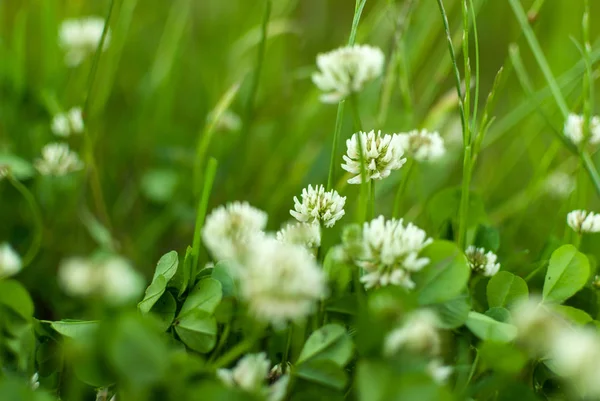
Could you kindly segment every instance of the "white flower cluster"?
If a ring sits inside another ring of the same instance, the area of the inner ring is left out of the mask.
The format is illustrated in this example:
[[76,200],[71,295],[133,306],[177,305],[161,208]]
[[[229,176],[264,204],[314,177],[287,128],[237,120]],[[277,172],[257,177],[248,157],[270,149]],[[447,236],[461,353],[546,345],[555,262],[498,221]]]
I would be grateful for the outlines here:
[[470,268],[475,272],[487,277],[490,277],[496,274],[500,270],[500,265],[497,261],[497,255],[490,251],[486,252],[485,248],[478,248],[472,245],[467,248],[465,252]]
[[[574,144],[579,145],[587,138],[584,138],[584,117],[581,115],[572,114],[568,116],[564,126],[564,135],[571,140]],[[590,118],[589,135],[589,143],[593,145],[600,143],[600,117],[594,116]]]
[[320,243],[320,229],[318,225],[303,223],[289,227],[278,234],[278,239],[264,232],[268,216],[263,212],[245,203],[237,202],[215,210],[208,217],[202,233],[204,242],[207,247],[217,259],[231,259],[237,263],[232,271],[239,282],[240,296],[247,306],[249,312],[258,320],[280,327],[291,321],[297,321],[309,315],[314,309],[316,302],[327,295],[326,281],[323,273],[312,254],[304,247]]
[[432,310],[422,309],[411,313],[405,320],[402,326],[390,332],[386,337],[384,343],[384,352],[387,356],[391,357],[403,351],[408,351],[431,358],[426,370],[435,381],[442,384],[448,379],[452,372],[452,367],[444,366],[439,358],[441,351],[441,340],[439,332],[439,320],[436,314]]
[[335,190],[325,191],[325,187],[321,185],[313,187],[309,184],[308,188],[303,189],[301,196],[301,201],[296,197],[294,197],[294,210],[290,210],[290,214],[300,222],[307,223],[321,224],[328,228],[333,227],[334,224],[343,217],[345,213],[344,208],[346,197],[341,197]]
[[351,138],[346,141],[347,149],[347,154],[343,156],[344,163],[341,167],[346,171],[355,176],[347,181],[351,184],[359,184],[362,182],[361,175],[361,154],[360,149],[362,146],[362,155],[365,171],[366,181],[375,180],[380,180],[389,176],[392,170],[400,169],[407,160],[403,157],[404,150],[396,134],[392,135],[387,134],[382,135],[381,131],[376,132],[373,130],[367,133],[363,132],[355,133]]
[[[65,63],[70,67],[74,67],[80,64],[90,55],[95,53],[100,43],[105,23],[104,19],[97,17],[85,17],[87,18],[65,20],[61,25],[59,33],[59,41],[60,45],[66,53],[65,56]],[[104,42],[103,51],[108,48],[110,40],[110,30],[108,30]]]
[[282,229],[276,233],[277,240],[284,243],[292,244],[304,246],[306,248],[311,249],[320,247],[321,243],[321,238],[320,225],[313,223],[294,223],[284,226]]
[[77,154],[70,150],[69,146],[65,143],[52,143],[45,146],[42,150],[42,158],[35,161],[35,166],[41,175],[58,176],[63,176],[83,169],[84,165]]
[[202,233],[204,243],[214,257],[219,260],[232,259],[230,260],[238,261],[242,259],[247,250],[248,244],[257,234],[260,235],[266,227],[268,216],[265,212],[249,205],[247,202],[233,202],[213,210],[206,220]]
[[384,65],[385,57],[382,51],[378,48],[366,45],[355,45],[340,48],[317,56],[317,64],[319,71],[313,74],[312,79],[315,85],[324,93],[321,97],[321,101],[327,103],[336,103],[342,100],[351,94],[361,91],[366,83],[377,78],[382,74]]
[[429,132],[426,130],[414,130],[406,133],[397,134],[399,145],[403,148],[406,153],[419,162],[436,161],[443,157],[446,152],[444,141],[438,132]]
[[220,369],[216,371],[217,376],[223,383],[229,387],[236,387],[246,392],[266,398],[267,401],[281,401],[285,397],[290,376],[286,375],[281,376],[274,384],[268,385],[266,380],[269,376],[270,361],[267,359],[266,354],[263,352],[256,354],[248,354],[239,360],[233,369]]
[[567,218],[567,223],[573,230],[579,234],[586,233],[595,233],[600,232],[600,214],[595,213],[582,210],[575,210],[568,213]]
[[20,257],[8,243],[2,243],[0,246],[0,279],[5,277],[9,277],[14,275],[18,273],[22,268],[22,262]]
[[355,259],[355,263],[364,270],[365,274],[360,279],[367,289],[380,286],[398,285],[408,289],[414,288],[415,284],[411,278],[411,273],[419,271],[429,263],[429,258],[420,257],[419,253],[432,242],[432,238],[427,238],[426,232],[411,223],[405,225],[402,220],[391,219],[386,221],[382,215],[370,222],[364,223],[359,242],[353,245],[356,249],[349,253]]
[[551,196],[555,198],[562,199],[567,197],[575,190],[576,186],[575,181],[571,175],[561,171],[557,171],[552,174],[548,176],[544,184],[544,188],[546,192]]
[[123,258],[116,256],[110,256],[96,260],[81,258],[71,258],[62,262],[59,268],[58,279],[64,291],[71,296],[84,297],[99,297],[109,304],[118,305],[135,301],[142,294],[145,284],[144,278]]
[[68,112],[55,115],[52,121],[51,126],[52,131],[56,136],[63,137],[68,137],[74,134],[81,134],[84,130],[84,123],[82,115],[82,110],[80,107],[76,107],[69,110]]

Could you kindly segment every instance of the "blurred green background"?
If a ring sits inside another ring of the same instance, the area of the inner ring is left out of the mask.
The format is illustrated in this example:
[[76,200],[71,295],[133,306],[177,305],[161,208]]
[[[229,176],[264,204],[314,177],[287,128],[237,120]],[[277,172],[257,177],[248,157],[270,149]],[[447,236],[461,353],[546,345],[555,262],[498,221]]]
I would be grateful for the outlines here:
[[[192,239],[201,178],[193,173],[197,146],[206,130],[208,115],[232,85],[241,84],[229,110],[244,119],[255,69],[265,5],[264,1],[234,0],[116,0],[110,22],[112,37],[108,50],[102,54],[85,121],[94,145],[106,216],[94,200],[89,172],[61,178],[33,177],[24,182],[37,198],[45,219],[42,251],[21,276],[39,304],[39,318],[56,319],[72,315],[74,307],[58,290],[54,274],[62,257],[88,255],[103,246],[130,258],[149,277],[159,256],[172,248],[182,252]],[[588,207],[595,194],[578,168],[577,160],[559,145],[550,130],[561,130],[563,121],[506,0],[475,0],[480,51],[480,111],[500,67],[506,67],[495,110],[496,120],[484,142],[484,150],[475,169],[473,187],[485,204],[487,223],[501,230],[500,260],[506,269],[518,271],[539,258],[550,237],[563,238],[566,212],[575,207]],[[318,102],[319,93],[310,80],[317,54],[346,44],[355,7],[352,0],[276,0],[273,4],[264,61],[249,130],[218,124],[206,153],[220,163],[208,209],[228,201],[245,200],[270,213],[269,228],[275,230],[288,218],[293,199],[305,185],[326,183],[336,107]],[[436,166],[420,166],[410,182],[402,206],[407,218],[425,228],[433,236],[442,235],[429,217],[428,204],[435,192],[460,184],[462,170],[460,128],[450,60],[437,3],[432,0],[368,0],[358,31],[357,42],[379,46],[393,62],[385,77],[370,85],[359,97],[364,128],[396,133],[418,127],[438,130],[448,143],[449,155]],[[106,17],[111,0],[0,0],[0,154],[11,154],[33,162],[44,145],[57,140],[49,130],[53,113],[85,103],[92,58],[75,68],[65,67],[57,39],[62,20],[93,15]],[[524,9],[540,10],[529,15],[542,47],[572,109],[581,113],[583,63],[573,40],[580,41],[583,0],[522,1]],[[23,254],[32,238],[32,221],[28,206],[8,182],[0,182],[0,242],[7,241]],[[580,190],[571,198],[554,199],[543,192],[543,180],[557,168],[581,180]],[[524,92],[508,60],[509,44],[516,43],[520,52],[548,121],[536,109],[536,102]],[[390,215],[394,191],[402,174],[396,173],[378,187],[378,212]],[[461,22],[459,1],[445,0],[456,47],[460,49]],[[600,57],[599,30],[600,2],[591,1],[591,35],[595,58]],[[356,206],[357,188],[344,188],[349,212]],[[69,138],[70,146],[84,156],[82,137]],[[351,115],[347,112],[341,138],[352,135]],[[339,226],[328,241],[337,242]],[[344,178],[338,163],[336,181]]]

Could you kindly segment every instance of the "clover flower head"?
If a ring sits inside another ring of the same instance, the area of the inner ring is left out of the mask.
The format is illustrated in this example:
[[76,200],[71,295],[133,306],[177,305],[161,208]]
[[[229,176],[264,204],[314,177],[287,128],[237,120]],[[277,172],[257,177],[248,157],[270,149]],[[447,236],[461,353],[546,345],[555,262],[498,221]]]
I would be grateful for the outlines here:
[[35,161],[35,166],[41,175],[56,176],[63,176],[83,169],[84,165],[77,154],[70,150],[69,146],[65,143],[52,143],[45,146],[42,150],[42,158]]
[[439,320],[436,314],[430,310],[424,309],[413,312],[409,315],[403,325],[389,333],[386,337],[384,345],[384,352],[388,355],[393,355],[404,349],[409,350],[415,353],[424,355],[435,356],[439,354],[441,350],[441,341],[438,330]]
[[382,51],[378,48],[366,45],[355,45],[340,48],[317,56],[317,66],[320,70],[312,75],[313,83],[324,93],[321,97],[321,101],[325,103],[335,103],[339,102],[351,94],[360,92],[368,82],[377,78],[382,74],[384,65],[385,57]]
[[416,161],[423,162],[433,162],[438,160],[444,156],[446,152],[444,141],[438,132],[429,132],[426,130],[414,130],[407,133],[396,134],[400,145],[408,155],[412,156]]
[[471,270],[484,276],[490,277],[496,274],[500,268],[500,264],[496,262],[497,260],[497,255],[490,251],[486,252],[484,248],[478,248],[472,245],[467,248],[465,253]]
[[595,213],[582,210],[575,210],[568,213],[567,218],[567,224],[576,232],[580,234],[585,233],[595,233],[600,232],[600,214]]
[[[584,116],[571,113],[568,116],[564,126],[564,135],[568,138],[576,145],[580,144],[585,141],[584,122]],[[592,116],[590,119],[589,134],[589,143],[593,145],[600,143],[600,117],[596,116]]]
[[328,228],[333,227],[337,221],[343,217],[345,213],[344,208],[346,197],[342,197],[334,190],[326,191],[324,186],[320,185],[313,187],[310,185],[302,190],[301,200],[294,196],[294,210],[290,210],[290,214],[300,222],[306,223],[321,224]]
[[9,277],[14,275],[18,273],[22,268],[22,262],[20,257],[8,243],[2,243],[0,246],[0,279],[4,277]]
[[351,252],[354,262],[366,272],[360,279],[368,289],[380,286],[395,285],[401,286],[407,289],[413,289],[415,285],[411,278],[411,273],[419,271],[429,264],[429,259],[419,255],[422,250],[433,241],[424,231],[411,223],[404,224],[403,220],[390,219],[386,221],[382,215],[370,222],[364,223],[362,231],[362,249]]
[[283,327],[289,321],[297,321],[302,319],[313,312],[317,301],[324,298],[327,294],[327,289],[324,274],[318,265],[313,255],[301,246],[282,243],[271,237],[256,237],[252,243],[252,250],[249,254],[243,269],[240,269],[240,290],[242,299],[246,302],[250,313],[258,320],[271,324],[277,328]]
[[267,358],[265,352],[254,354],[248,354],[239,360],[233,369],[221,369],[217,370],[217,376],[223,383],[230,387],[237,387],[245,391],[252,392],[259,390],[262,387],[269,372],[270,362]]
[[213,256],[218,260],[230,259],[234,261],[238,261],[243,258],[248,249],[248,242],[256,235],[261,235],[267,223],[268,215],[263,211],[251,206],[246,202],[234,202],[214,209],[206,219],[202,232],[202,236],[204,243]]
[[354,134],[351,138],[346,141],[347,149],[347,153],[343,157],[344,162],[341,167],[346,171],[355,175],[347,181],[351,184],[359,184],[362,182],[361,177],[361,146],[364,163],[366,181],[373,180],[380,180],[389,176],[392,170],[400,169],[407,160],[403,157],[403,149],[397,135],[382,135],[381,131],[376,132],[372,130],[369,132],[359,132]]
[[82,110],[80,107],[76,107],[69,110],[68,112],[55,115],[52,121],[51,126],[52,131],[56,136],[63,137],[68,137],[74,134],[81,134],[84,129],[84,124],[82,114]]
[[297,222],[284,226],[281,230],[276,233],[277,240],[281,242],[286,243],[304,246],[306,248],[310,249],[319,247],[321,243],[321,237],[320,226],[315,223],[301,223]]
[[530,299],[528,298],[517,301],[512,309],[513,324],[517,327],[518,333],[518,341],[525,345],[532,351],[537,354],[544,354],[550,343],[555,333],[559,328],[560,322],[554,313],[547,309],[540,299],[534,297]]
[[431,360],[427,366],[426,370],[428,374],[432,377],[435,382],[441,385],[445,384],[451,375],[453,371],[453,366],[445,366],[440,359],[436,358],[436,359]]
[[[94,54],[99,46],[104,28],[105,22],[104,18],[94,17],[87,17],[79,19],[66,19],[61,25],[59,33],[59,43],[65,52],[65,64],[70,67],[75,67],[82,63],[88,56]],[[107,32],[102,50],[106,50],[110,44],[110,30]]]

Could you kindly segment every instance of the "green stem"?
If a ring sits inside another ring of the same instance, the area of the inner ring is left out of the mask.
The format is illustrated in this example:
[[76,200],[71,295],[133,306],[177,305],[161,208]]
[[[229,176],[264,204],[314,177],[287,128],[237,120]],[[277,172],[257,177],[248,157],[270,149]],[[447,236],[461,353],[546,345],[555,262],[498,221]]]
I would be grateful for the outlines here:
[[342,100],[338,106],[336,118],[332,149],[330,158],[330,162],[328,178],[327,185],[327,191],[332,189],[333,182],[335,174],[335,169],[338,150],[339,144],[339,137],[342,129],[345,104],[345,100]]
[[216,348],[215,349],[211,356],[208,362],[212,362],[220,352],[225,344],[226,344],[228,338],[231,330],[231,325],[230,323],[226,323],[224,327],[223,333],[222,333]]
[[214,370],[227,366],[238,358],[245,353],[250,350],[256,341],[256,338],[246,338],[231,349],[221,357],[214,362],[212,366]]
[[473,378],[476,371],[479,360],[479,354],[477,350],[478,349],[475,349],[476,355],[471,367],[471,369],[469,373],[469,375],[465,384],[465,389],[467,388]]
[[43,222],[42,215],[33,195],[26,186],[25,186],[9,173],[8,179],[16,190],[21,194],[28,204],[33,217],[35,229],[33,238],[28,250],[27,251],[24,256],[22,262],[23,267],[28,266],[33,260],[39,251],[41,245],[43,233]]
[[402,198],[407,187],[407,184],[411,175],[412,170],[415,163],[413,159],[409,158],[406,163],[406,166],[404,167],[405,173],[404,177],[400,183],[395,197],[392,218],[398,218],[400,213]]
[[466,235],[468,224],[469,201],[471,177],[472,173],[471,152],[471,146],[467,145],[464,152],[463,167],[463,176],[461,194],[461,198],[459,216],[459,222],[458,243],[462,250],[466,248]]
[[[192,272],[197,271],[198,265],[198,260],[200,252],[201,237],[202,229],[207,211],[209,199],[217,168],[217,160],[211,157],[208,162],[204,180],[202,195],[198,207],[195,225],[195,229],[192,248],[193,261],[192,266]],[[195,277],[195,273],[191,275],[192,279]]]
[[474,42],[475,52],[475,96],[473,104],[472,126],[471,131],[477,126],[477,119],[480,90],[480,60],[479,47],[478,32],[477,28],[475,8],[472,0],[468,0],[471,8],[471,15],[473,27]]
[[354,94],[349,98],[354,123],[354,127],[360,160],[360,178],[361,176],[360,193],[358,211],[358,222],[361,223],[365,221],[367,216],[368,199],[368,184],[365,160],[365,152],[363,148],[362,137],[361,133],[362,129],[362,125],[359,112],[357,96]]
[[369,181],[370,197],[369,195],[370,200],[369,204],[370,206],[368,211],[368,215],[371,220],[375,217],[375,187],[376,185],[374,180]]
[[355,10],[352,24],[351,31],[348,42],[348,46],[351,46],[355,44],[355,40],[357,32],[359,22],[364,8],[367,0],[356,0],[355,6]]
[[293,336],[293,325],[290,325],[288,329],[286,344],[286,345],[281,364],[282,370],[285,372],[287,369],[287,363],[289,362],[289,358],[291,347],[292,340]]

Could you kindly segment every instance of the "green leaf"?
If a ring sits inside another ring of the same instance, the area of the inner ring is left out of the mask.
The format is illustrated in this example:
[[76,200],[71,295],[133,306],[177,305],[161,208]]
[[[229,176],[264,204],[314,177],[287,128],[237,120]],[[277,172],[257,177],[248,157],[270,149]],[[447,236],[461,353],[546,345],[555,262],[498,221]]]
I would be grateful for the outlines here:
[[308,361],[325,360],[333,362],[342,368],[351,359],[354,347],[351,339],[347,333],[344,327],[336,324],[328,324],[315,331],[308,339],[305,344],[295,365],[299,365]]
[[33,166],[27,161],[19,157],[12,154],[0,154],[0,166],[8,166],[12,175],[19,181],[28,179],[35,175],[35,170]]
[[200,309],[189,311],[184,317],[175,321],[175,330],[183,343],[191,349],[201,353],[206,353],[211,351],[214,347],[216,343],[217,333],[217,326],[216,319],[207,312]]
[[439,318],[441,328],[448,329],[454,329],[464,325],[468,317],[468,314],[471,309],[470,298],[469,294],[460,294],[459,296],[443,303],[434,305],[432,309],[436,312]]
[[66,337],[74,339],[79,339],[88,338],[98,330],[99,325],[99,321],[89,321],[67,320],[62,320],[60,321],[49,322],[51,327],[57,332]]
[[495,252],[499,249],[500,245],[500,234],[498,229],[493,227],[484,225],[480,225],[477,230],[475,238],[473,242],[476,247],[482,247],[489,251]]
[[192,247],[187,246],[186,253],[182,265],[178,267],[176,272],[174,276],[170,279],[169,285],[179,290],[177,296],[181,297],[186,290],[189,284],[191,276]]
[[515,339],[517,335],[517,329],[514,325],[497,321],[488,316],[473,311],[469,313],[466,325],[476,336],[483,340],[486,340],[498,342],[509,342]]
[[167,291],[160,298],[154,305],[151,310],[151,314],[156,317],[160,327],[162,331],[166,331],[169,328],[175,317],[177,305],[175,299],[171,293]]
[[178,260],[178,255],[176,251],[170,251],[162,256],[158,262],[155,271],[153,278],[155,279],[161,275],[166,279],[167,283],[176,273],[179,261]]
[[298,377],[303,379],[340,390],[344,389],[346,386],[348,381],[348,377],[345,371],[339,365],[332,361],[324,360],[313,360],[303,363],[293,370],[293,374]]
[[593,318],[586,312],[576,308],[570,306],[562,305],[551,305],[550,309],[557,313],[566,319],[576,324],[585,325],[593,321]]
[[221,283],[224,298],[225,297],[237,297],[238,293],[237,286],[230,269],[231,269],[226,263],[222,262],[218,262],[212,270],[211,277]]
[[444,302],[452,299],[461,294],[466,287],[470,273],[466,258],[463,253],[454,243],[447,241],[434,241],[421,253],[422,257],[426,257],[430,259],[430,263],[421,271],[414,275],[419,302],[421,305],[429,305]]
[[510,312],[506,309],[501,307],[493,307],[486,311],[485,315],[497,321],[505,323],[511,323],[512,321],[512,316]]
[[188,314],[198,310],[201,310],[211,315],[214,313],[222,298],[222,287],[220,282],[211,278],[205,278],[200,280],[188,295],[183,305],[179,314],[179,318],[181,318]]
[[487,286],[487,298],[489,307],[507,307],[519,300],[528,296],[528,290],[527,283],[520,277],[506,271],[499,272],[490,279]]
[[25,288],[18,282],[14,280],[0,280],[0,303],[11,309],[26,320],[29,321],[33,318],[34,306],[29,294]]
[[543,301],[553,303],[562,303],[583,288],[588,279],[590,272],[589,262],[586,256],[578,251],[573,245],[564,245],[552,253],[547,271],[543,289]]
[[167,282],[166,278],[161,275],[154,279],[150,285],[146,290],[143,300],[138,304],[138,309],[144,314],[148,313],[152,309],[153,305],[157,302],[165,291],[166,290]]
[[504,373],[515,374],[520,372],[524,367],[528,359],[526,355],[519,349],[509,344],[503,343],[485,341],[479,348],[479,354],[483,363],[492,369]]

